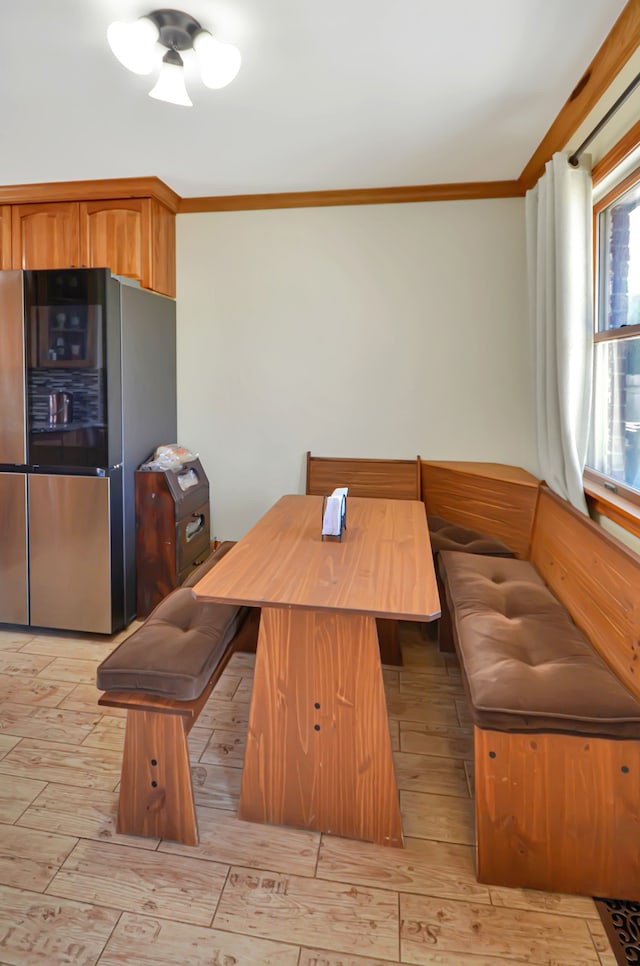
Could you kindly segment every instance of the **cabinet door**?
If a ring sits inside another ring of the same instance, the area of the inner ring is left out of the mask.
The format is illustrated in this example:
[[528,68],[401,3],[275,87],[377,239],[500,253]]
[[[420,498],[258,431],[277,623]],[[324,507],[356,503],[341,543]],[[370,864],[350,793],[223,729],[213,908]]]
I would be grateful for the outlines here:
[[128,199],[87,202],[79,202],[81,264],[89,267],[108,268],[114,273],[139,280],[143,286],[149,287],[150,265],[150,199]]
[[175,214],[155,199],[151,199],[151,233],[152,237],[151,258],[151,276],[149,286],[152,290],[175,299],[176,291],[176,254],[175,231]]
[[80,266],[79,249],[79,241],[78,202],[73,202],[15,205],[12,209],[12,253],[13,269],[41,269],[75,267]]
[[0,269],[10,269],[12,266],[11,241],[11,206],[4,205],[0,207]]
[[32,474],[29,479],[29,541],[31,625],[99,633],[112,633],[111,592],[111,560],[109,478]]

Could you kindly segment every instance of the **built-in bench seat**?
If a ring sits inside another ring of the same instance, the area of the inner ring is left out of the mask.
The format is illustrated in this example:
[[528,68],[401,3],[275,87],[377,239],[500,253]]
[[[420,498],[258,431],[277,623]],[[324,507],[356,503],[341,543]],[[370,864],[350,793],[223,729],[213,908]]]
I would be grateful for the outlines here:
[[451,621],[441,632],[450,634],[459,659],[474,726],[477,863],[478,880],[490,884],[640,900],[640,682],[635,682],[640,643],[640,558],[542,486],[533,529],[531,561],[446,551],[440,552],[439,567]]
[[[450,616],[447,609],[446,597],[439,568],[439,557],[442,552],[453,551],[502,557],[515,557],[513,551],[504,543],[496,538],[476,530],[453,523],[437,515],[428,514],[427,519],[442,615],[437,623],[438,642],[440,651],[446,652],[454,649],[450,627]],[[429,635],[429,625],[423,625],[425,635]]]
[[233,542],[225,542],[192,573],[183,586],[173,591],[158,605],[139,629],[117,647],[97,668],[97,687],[105,692],[98,701],[99,705],[126,709],[127,715],[117,821],[118,833],[164,838],[192,845],[198,844],[198,832],[189,760],[187,737],[234,651],[255,651],[260,611],[196,599],[191,588],[233,547]]

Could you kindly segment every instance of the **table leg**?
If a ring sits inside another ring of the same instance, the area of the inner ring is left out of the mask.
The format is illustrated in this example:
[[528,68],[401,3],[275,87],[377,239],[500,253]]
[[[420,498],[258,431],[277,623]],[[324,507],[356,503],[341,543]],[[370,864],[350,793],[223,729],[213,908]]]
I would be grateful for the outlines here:
[[262,611],[239,811],[241,819],[317,830],[389,845],[402,846],[402,829],[374,617],[341,613],[264,607]]

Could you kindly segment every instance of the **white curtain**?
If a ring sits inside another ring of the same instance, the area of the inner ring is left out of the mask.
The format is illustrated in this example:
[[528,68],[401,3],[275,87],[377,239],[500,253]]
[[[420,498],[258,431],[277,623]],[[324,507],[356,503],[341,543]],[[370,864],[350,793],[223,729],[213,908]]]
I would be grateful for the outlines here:
[[557,152],[546,166],[545,173],[536,186],[526,194],[527,248],[530,315],[535,334],[537,426],[538,453],[541,475],[551,489],[582,511],[587,512],[582,479],[588,444],[592,372],[593,309],[592,268],[592,185],[590,172],[583,161],[577,169],[569,164],[567,154]]

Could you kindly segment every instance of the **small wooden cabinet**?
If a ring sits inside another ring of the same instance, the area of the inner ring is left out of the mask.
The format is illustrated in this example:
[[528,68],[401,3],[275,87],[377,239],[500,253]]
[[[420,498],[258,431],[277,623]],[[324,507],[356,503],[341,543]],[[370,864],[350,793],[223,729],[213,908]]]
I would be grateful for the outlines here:
[[210,532],[209,483],[199,460],[195,459],[183,464],[175,471],[151,471],[143,470],[135,472],[137,607],[137,617],[142,620],[169,593],[183,582],[198,564],[207,558],[211,551]]
[[0,206],[0,256],[3,268],[28,269],[44,269],[74,267],[109,268],[114,274],[134,278],[144,287],[175,298],[175,213],[151,196],[122,199],[107,199],[87,201],[61,201]]

